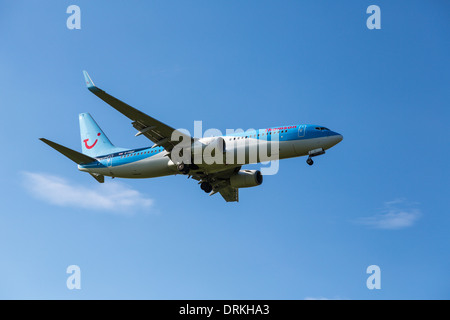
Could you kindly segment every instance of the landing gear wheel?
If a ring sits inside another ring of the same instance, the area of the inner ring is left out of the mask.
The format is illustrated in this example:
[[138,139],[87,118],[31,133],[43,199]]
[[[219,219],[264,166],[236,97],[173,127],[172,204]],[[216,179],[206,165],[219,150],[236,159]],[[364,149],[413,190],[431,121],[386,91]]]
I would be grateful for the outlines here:
[[309,166],[313,165],[314,161],[310,158],[309,157],[306,161],[308,165],[311,165]]
[[212,191],[212,187],[210,183],[206,182],[202,182],[200,186],[202,190],[206,192],[206,193],[210,193]]
[[188,174],[190,170],[189,166],[183,163],[179,163],[177,166],[178,171],[179,171],[183,174]]

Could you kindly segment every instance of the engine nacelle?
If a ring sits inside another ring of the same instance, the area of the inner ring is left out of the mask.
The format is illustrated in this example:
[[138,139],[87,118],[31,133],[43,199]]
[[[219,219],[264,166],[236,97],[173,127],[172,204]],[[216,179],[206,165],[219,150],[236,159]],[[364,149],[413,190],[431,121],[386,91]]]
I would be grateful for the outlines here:
[[230,177],[230,183],[231,187],[236,188],[244,188],[257,186],[262,184],[263,180],[263,176],[259,170],[240,170],[239,172],[234,175]]

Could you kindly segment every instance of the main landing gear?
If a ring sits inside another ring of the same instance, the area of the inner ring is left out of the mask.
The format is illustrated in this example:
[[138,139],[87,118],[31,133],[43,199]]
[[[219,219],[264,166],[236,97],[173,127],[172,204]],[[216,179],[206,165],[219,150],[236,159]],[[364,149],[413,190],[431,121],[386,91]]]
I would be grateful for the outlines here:
[[311,166],[312,164],[313,166],[314,162],[309,156],[308,159],[306,161],[307,164]]
[[200,184],[201,189],[207,193],[210,193],[211,192],[213,188],[211,184],[208,182],[205,181]]
[[[196,165],[194,164],[190,164],[180,163],[178,164],[177,165],[177,170],[181,173],[185,175],[189,174],[190,170],[196,170],[200,168]],[[201,189],[207,193],[210,193],[213,189],[212,185],[208,182],[207,181],[203,181],[200,185]]]

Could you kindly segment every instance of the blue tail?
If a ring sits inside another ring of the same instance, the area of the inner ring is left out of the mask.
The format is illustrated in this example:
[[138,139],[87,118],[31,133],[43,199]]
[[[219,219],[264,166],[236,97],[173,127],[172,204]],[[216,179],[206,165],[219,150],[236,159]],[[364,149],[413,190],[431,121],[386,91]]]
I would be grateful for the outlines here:
[[79,115],[80,129],[81,138],[82,146],[82,153],[91,157],[96,157],[105,155],[126,150],[127,149],[119,148],[115,147],[101,129],[89,113],[83,113]]

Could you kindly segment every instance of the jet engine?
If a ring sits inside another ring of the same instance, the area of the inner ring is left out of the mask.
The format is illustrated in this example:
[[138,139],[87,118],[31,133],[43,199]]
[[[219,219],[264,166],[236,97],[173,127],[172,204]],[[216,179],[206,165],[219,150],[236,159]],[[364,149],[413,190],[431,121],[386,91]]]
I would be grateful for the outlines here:
[[263,180],[263,176],[259,170],[241,170],[229,178],[231,187],[236,188],[244,188],[257,186],[262,184]]

